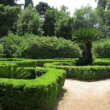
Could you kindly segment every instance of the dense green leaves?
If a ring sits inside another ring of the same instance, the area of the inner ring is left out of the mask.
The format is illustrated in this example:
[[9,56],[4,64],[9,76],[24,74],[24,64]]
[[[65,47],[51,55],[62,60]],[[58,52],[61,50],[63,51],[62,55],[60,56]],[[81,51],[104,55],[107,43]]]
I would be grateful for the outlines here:
[[8,32],[11,31],[15,32],[14,24],[16,23],[18,17],[18,13],[21,11],[19,7],[16,7],[4,6],[0,4],[0,37],[5,36],[3,35],[7,35]]
[[25,0],[24,8],[28,7],[30,4],[33,6],[33,1],[31,0]]
[[43,22],[39,15],[36,11],[36,9],[31,6],[33,5],[29,5],[25,10],[22,10],[22,11],[19,15],[17,23],[16,22],[17,28],[17,33],[20,35],[24,35],[26,33],[32,33],[36,35],[42,35],[43,31],[42,30],[42,26]]
[[26,35],[21,37],[10,33],[6,38],[5,36],[2,40],[2,44],[4,45],[4,57],[20,57],[37,58],[56,58],[61,57],[59,58],[63,57],[61,58],[70,57],[76,57],[80,56],[81,50],[80,50],[78,45],[68,40],[66,40],[62,38],[52,37],[54,38],[48,37],[41,37],[31,34],[24,34]]
[[74,23],[75,27],[74,25],[75,29],[83,28],[92,27],[93,27],[97,24],[96,17],[94,10],[93,11],[92,7],[88,6],[87,7],[83,7],[79,9],[76,10],[73,17],[74,17],[75,25]]
[[103,33],[95,28],[91,28],[87,27],[89,28],[81,28],[78,30],[74,31],[73,35],[73,37],[74,35],[73,40],[75,36],[76,38],[76,40],[80,42],[86,43],[87,42],[92,42],[100,39],[103,35]]
[[37,13],[38,11],[42,18],[43,16],[44,18],[46,10],[49,9],[50,9],[50,7],[47,3],[43,2],[39,2],[39,3],[36,7]]
[[4,66],[0,68],[0,78],[5,78],[18,79],[24,79],[28,78],[31,74],[29,72],[22,68],[18,68],[18,66],[17,65],[11,66],[13,65],[4,65]]

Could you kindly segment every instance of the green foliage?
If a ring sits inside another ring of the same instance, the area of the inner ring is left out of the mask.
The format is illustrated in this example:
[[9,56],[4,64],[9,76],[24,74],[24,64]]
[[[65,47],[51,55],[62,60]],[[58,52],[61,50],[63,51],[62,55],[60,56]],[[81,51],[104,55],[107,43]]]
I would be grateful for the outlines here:
[[36,7],[37,12],[40,12],[38,13],[42,16],[40,17],[45,17],[45,13],[47,9],[50,9],[50,7],[47,3],[43,2],[39,2],[38,6],[37,4]]
[[98,28],[105,34],[105,37],[109,37],[110,35],[110,24],[109,26],[110,22],[110,16],[109,18],[110,12],[110,0],[98,0],[98,6],[96,10],[97,19],[98,23],[96,24],[98,24]]
[[57,14],[57,9],[53,8],[49,9],[48,8],[46,12],[45,13],[45,20],[43,26],[44,35],[47,36],[55,36],[55,25]]
[[16,22],[17,28],[17,33],[20,35],[24,35],[26,33],[30,33],[31,34],[32,33],[36,35],[42,35],[43,33],[42,29],[43,21],[40,17],[38,13],[37,13],[35,8],[32,7],[32,5],[29,5],[28,7],[23,10],[22,11],[19,15],[17,23]]
[[1,109],[14,110],[49,110],[52,106],[56,100],[57,96],[58,96],[60,91],[61,91],[63,84],[64,86],[65,76],[65,72],[64,70],[50,69],[46,69],[47,71],[47,73],[36,79],[30,80],[18,79],[20,80],[12,79],[6,79],[0,78],[0,105]]
[[6,34],[10,31],[16,32],[15,31],[14,25],[17,20],[19,12],[22,10],[18,7],[4,6],[0,4],[0,37],[5,36],[3,35],[8,35]]
[[72,18],[70,16],[69,12],[67,12],[67,8],[65,6],[61,6],[63,7],[59,10],[58,10],[54,8],[48,9],[45,14],[45,18],[44,16],[45,19],[43,27],[45,37],[46,36],[53,36],[62,37],[67,39],[71,39],[72,35],[73,27],[73,22],[74,22]]
[[93,46],[93,50],[94,54],[97,58],[109,58],[110,56],[110,39],[103,39],[103,40],[95,42],[94,42]]
[[76,10],[73,17],[75,22],[74,23],[74,28],[77,29],[85,27],[85,28],[90,27],[94,27],[97,23],[95,12],[92,8],[93,7],[87,6],[85,7],[81,7],[81,8]]
[[56,65],[55,61],[54,63],[46,63],[45,62],[44,67],[48,67],[49,69],[49,67],[54,68],[61,69],[65,70],[67,74],[66,75],[67,78],[74,78],[79,79],[94,80],[99,79],[110,78],[110,72],[109,74],[110,68],[110,66],[106,67],[108,66],[67,66],[63,65],[65,66],[61,65]]
[[97,28],[92,28],[88,27],[86,28],[80,28],[79,30],[75,30],[73,34],[74,37],[72,38],[74,39],[75,36],[76,38],[76,40],[83,43],[88,42],[92,42],[100,39],[103,35],[103,33],[99,30],[95,29]]
[[2,38],[2,43],[4,46],[4,57],[9,57],[7,58],[14,57],[19,57],[32,58],[36,59],[34,58],[67,58],[71,57],[69,58],[79,57],[81,52],[81,50],[80,50],[78,45],[68,40],[66,40],[62,38],[52,37],[54,38],[50,37],[41,37],[31,34],[24,34],[26,35],[21,37],[16,35],[15,35],[11,33],[6,37]]
[[4,56],[3,55],[4,49],[3,50],[3,46],[4,45],[0,44],[0,57]]
[[30,75],[30,73],[29,73],[25,70],[22,68],[18,68],[18,66],[17,65],[11,66],[13,65],[4,65],[4,66],[0,68],[0,78],[9,78],[14,79],[12,78],[17,79],[25,79],[29,77]]
[[92,47],[92,42],[100,39],[103,35],[104,34],[100,32],[102,31],[96,30],[98,29],[87,27],[89,28],[82,28],[81,30],[81,28],[78,30],[74,31],[73,35],[77,38],[75,39],[81,43],[83,43],[84,47],[83,48],[82,55],[78,60],[76,64],[79,65],[91,65],[93,62]]
[[15,0],[0,0],[0,4],[13,6],[17,5],[15,2]]
[[22,56],[26,58],[35,58],[33,59],[40,58],[72,58],[80,56],[81,51],[80,50],[77,44],[75,44],[72,42],[68,40],[66,40],[62,38],[50,37],[37,37],[34,35],[30,35],[33,36],[28,38],[26,42],[28,43],[28,46],[23,53]]
[[55,25],[55,35],[58,37],[62,37],[68,39],[72,39],[73,25],[74,21],[73,20],[70,16],[70,14],[71,13],[67,12],[67,7],[63,6],[62,5],[61,10],[58,11]]
[[25,44],[20,43],[25,39],[22,37],[18,36],[11,33],[9,33],[7,37],[3,37],[1,41],[2,45],[3,43],[4,51],[4,57],[8,58],[7,57],[9,58],[10,57],[20,57],[21,55],[21,53],[25,46]]
[[24,8],[28,7],[30,4],[33,6],[33,1],[31,0],[25,0]]

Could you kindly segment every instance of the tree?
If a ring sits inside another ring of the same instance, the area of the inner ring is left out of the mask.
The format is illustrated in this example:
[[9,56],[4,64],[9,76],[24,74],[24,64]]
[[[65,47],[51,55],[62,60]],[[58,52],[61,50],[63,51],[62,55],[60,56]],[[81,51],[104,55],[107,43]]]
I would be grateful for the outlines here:
[[49,5],[47,3],[43,2],[39,2],[39,3],[36,7],[37,12],[39,12],[39,13],[43,18],[47,9],[51,9]]
[[110,12],[110,0],[98,0],[98,5],[96,11],[97,19],[98,23],[98,27],[105,35],[105,37],[110,37],[110,16],[109,18]]
[[15,6],[16,5],[15,0],[0,0],[0,4],[6,5]]
[[67,7],[63,6],[62,5],[61,10],[58,11],[58,14],[56,19],[55,28],[55,35],[58,37],[62,37],[67,39],[71,39],[72,37],[73,25],[74,21],[73,20],[70,16],[70,14],[71,13],[67,12]]
[[44,32],[44,35],[47,36],[55,36],[55,26],[57,14],[58,10],[54,8],[50,8],[52,9],[47,9],[47,11],[46,11],[44,19],[45,19],[44,22],[43,28]]
[[33,7],[33,1],[31,0],[25,0],[24,8],[29,7],[27,6],[31,4]]
[[13,31],[14,33],[14,28],[13,27],[16,21],[17,21],[18,15],[20,13],[21,9],[18,7],[14,7],[8,6],[0,5],[0,37],[7,35],[9,31]]
[[63,5],[59,11],[57,9],[53,8],[49,9],[46,11],[44,19],[45,19],[44,22],[43,31],[44,29],[44,35],[47,36],[53,36],[62,37],[67,39],[71,39],[72,35],[73,27],[73,22],[74,24],[73,18],[70,17],[70,13],[68,11],[67,13],[67,8],[64,6]]
[[97,30],[96,28],[92,28],[88,27],[89,28],[81,28],[78,30],[74,31],[73,35],[76,37],[76,40],[84,45],[82,52],[82,57],[80,58],[79,59],[77,62],[78,65],[91,65],[93,62],[92,47],[92,42],[93,42],[100,39],[103,35],[101,31]]
[[77,29],[85,27],[87,28],[88,27],[94,27],[97,23],[95,14],[93,9],[91,8],[93,7],[88,6],[87,7],[83,7],[79,9],[76,10],[74,14],[74,18],[75,24],[74,28]]
[[32,5],[29,5],[28,7],[23,10],[22,11],[19,15],[17,23],[16,22],[17,28],[17,33],[20,35],[24,35],[26,33],[32,33],[38,35],[42,35],[43,32],[42,29],[43,22],[39,15],[39,13],[37,13],[35,8],[32,7]]

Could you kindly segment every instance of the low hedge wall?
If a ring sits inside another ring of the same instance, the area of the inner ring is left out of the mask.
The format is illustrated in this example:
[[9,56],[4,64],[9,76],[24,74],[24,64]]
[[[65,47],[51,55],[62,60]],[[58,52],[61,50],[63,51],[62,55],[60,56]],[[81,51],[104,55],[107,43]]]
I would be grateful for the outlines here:
[[5,64],[16,64],[20,67],[32,67],[41,66],[42,67],[44,63],[48,63],[59,62],[75,62],[76,58],[71,58],[57,59],[30,59],[16,58],[0,58],[0,65]]
[[21,79],[17,80],[18,79],[12,79],[0,78],[0,109],[5,110],[49,110],[56,100],[57,97],[64,84],[65,79],[66,75],[64,70],[53,69],[51,68],[45,68],[47,69],[41,68],[43,69],[39,69],[36,71],[42,71],[46,70],[47,71],[46,74],[45,74],[40,77],[36,79],[28,80]]
[[45,63],[44,66],[45,67],[53,68],[62,69],[66,70],[66,74],[67,72],[66,77],[69,78],[84,79],[90,80],[93,79],[91,80],[99,79],[110,78],[110,66],[70,66],[56,65],[59,64],[55,62],[53,63]]
[[102,58],[100,59],[95,59],[95,63],[94,61],[93,65],[103,65],[107,66],[110,65],[110,58]]

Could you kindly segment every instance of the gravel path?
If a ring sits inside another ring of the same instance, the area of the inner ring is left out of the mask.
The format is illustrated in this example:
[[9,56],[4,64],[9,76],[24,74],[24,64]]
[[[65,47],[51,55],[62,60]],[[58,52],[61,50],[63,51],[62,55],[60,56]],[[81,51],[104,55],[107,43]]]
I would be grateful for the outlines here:
[[75,80],[71,80],[67,79],[65,82],[63,89],[61,94],[57,100],[54,106],[51,110],[110,110],[110,80],[106,80],[90,82],[87,82]]

